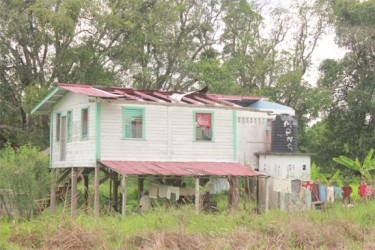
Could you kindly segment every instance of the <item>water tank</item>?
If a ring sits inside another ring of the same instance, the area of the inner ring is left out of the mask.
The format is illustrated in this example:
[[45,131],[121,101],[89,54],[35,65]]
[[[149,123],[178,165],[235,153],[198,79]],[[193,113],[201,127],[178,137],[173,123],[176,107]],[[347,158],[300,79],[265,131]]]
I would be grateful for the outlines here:
[[276,115],[276,119],[272,123],[271,149],[272,152],[297,152],[297,121],[294,116],[291,116],[287,114]]

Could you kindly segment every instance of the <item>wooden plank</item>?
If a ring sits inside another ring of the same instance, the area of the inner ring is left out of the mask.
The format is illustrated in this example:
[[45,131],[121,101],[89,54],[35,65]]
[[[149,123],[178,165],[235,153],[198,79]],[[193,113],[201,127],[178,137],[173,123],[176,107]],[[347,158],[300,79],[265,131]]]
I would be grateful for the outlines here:
[[76,217],[77,213],[77,199],[78,201],[77,192],[77,170],[76,168],[72,168],[71,171],[72,175],[71,186],[72,184],[71,191],[71,215],[72,217]]
[[99,200],[99,191],[100,193],[99,184],[99,177],[100,167],[100,163],[96,163],[95,171],[94,184],[94,217],[97,218],[99,217],[99,205],[100,207]]

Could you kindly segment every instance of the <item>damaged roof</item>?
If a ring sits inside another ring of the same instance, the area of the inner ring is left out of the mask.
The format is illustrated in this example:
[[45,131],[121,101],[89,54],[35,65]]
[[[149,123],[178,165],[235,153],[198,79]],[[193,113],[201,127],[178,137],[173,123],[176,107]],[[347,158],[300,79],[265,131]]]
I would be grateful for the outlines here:
[[67,92],[71,92],[97,98],[106,99],[132,101],[166,103],[175,103],[191,105],[216,106],[231,106],[244,107],[263,98],[259,97],[223,95],[211,94],[204,93],[200,91],[184,92],[169,91],[149,90],[137,90],[129,88],[116,87],[98,86],[59,83],[57,87],[46,96],[30,113],[35,113],[44,114],[49,113],[53,105],[59,101]]

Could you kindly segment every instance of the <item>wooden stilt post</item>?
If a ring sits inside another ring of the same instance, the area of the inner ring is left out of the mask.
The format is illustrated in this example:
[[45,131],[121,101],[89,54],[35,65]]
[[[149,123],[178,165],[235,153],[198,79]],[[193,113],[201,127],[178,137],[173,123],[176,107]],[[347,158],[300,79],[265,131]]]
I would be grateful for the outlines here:
[[76,217],[77,213],[77,177],[77,169],[73,167],[71,170],[71,175],[72,173],[71,179],[72,177],[71,183],[72,187],[71,188],[71,215],[72,217]]
[[266,180],[266,187],[265,202],[265,212],[268,212],[269,208],[269,176],[265,176]]
[[99,177],[100,167],[100,163],[97,163],[95,169],[94,186],[94,216],[95,218],[99,217],[99,207],[100,205],[99,200],[99,191],[100,193],[99,184]]
[[113,202],[114,210],[117,211],[118,211],[118,189],[119,183],[118,178],[118,174],[117,172],[113,172]]
[[197,214],[199,213],[200,209],[200,204],[199,189],[200,185],[199,187],[199,177],[195,177],[195,209]]
[[138,202],[139,204],[141,197],[142,199],[144,188],[144,178],[142,177],[138,177]]
[[122,175],[121,184],[122,200],[122,209],[121,213],[123,217],[126,215],[126,211],[127,197],[127,177],[126,175]]
[[83,176],[84,180],[84,209],[87,213],[88,208],[88,204],[89,190],[89,178],[88,174],[84,174]]
[[56,187],[57,177],[56,170],[52,170],[52,174],[51,189],[50,206],[50,208],[51,214],[55,214],[56,206]]

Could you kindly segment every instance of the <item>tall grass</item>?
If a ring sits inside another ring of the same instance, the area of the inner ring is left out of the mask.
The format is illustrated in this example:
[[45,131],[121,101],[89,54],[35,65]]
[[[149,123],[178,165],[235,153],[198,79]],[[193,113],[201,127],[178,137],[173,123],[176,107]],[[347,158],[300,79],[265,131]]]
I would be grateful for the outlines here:
[[352,208],[344,207],[338,203],[323,210],[288,212],[282,212],[278,210],[272,210],[268,213],[259,215],[248,211],[227,211],[211,214],[203,213],[196,215],[193,206],[185,206],[179,209],[159,207],[145,214],[130,213],[123,218],[117,214],[102,216],[96,220],[91,216],[82,213],[74,219],[64,214],[53,216],[47,212],[29,222],[25,221],[2,222],[0,226],[0,248],[11,249],[17,247],[21,249],[49,249],[54,248],[69,249],[130,249],[134,248],[165,249],[276,249],[373,249],[375,245],[375,201],[371,201],[366,204],[359,204]]

